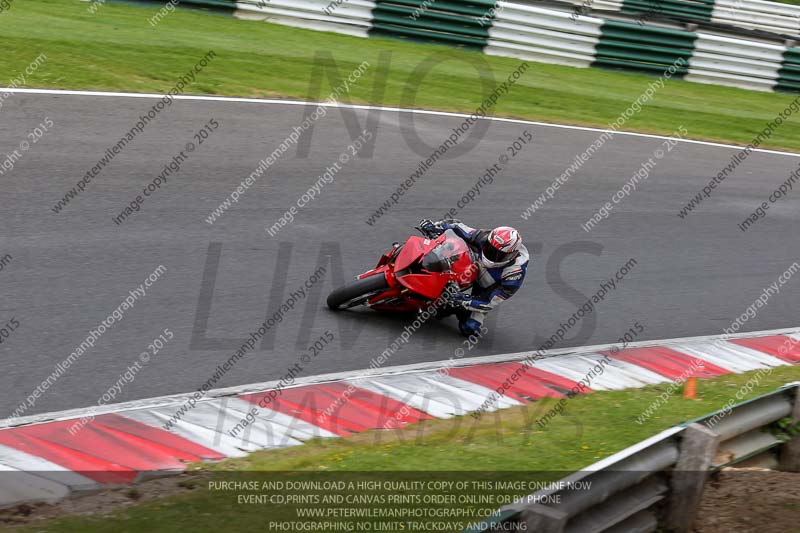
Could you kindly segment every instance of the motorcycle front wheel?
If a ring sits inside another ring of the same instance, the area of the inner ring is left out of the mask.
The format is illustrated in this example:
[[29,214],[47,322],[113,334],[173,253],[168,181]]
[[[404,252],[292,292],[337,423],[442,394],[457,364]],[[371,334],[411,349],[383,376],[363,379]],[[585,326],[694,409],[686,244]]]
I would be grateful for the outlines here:
[[371,297],[387,289],[389,286],[384,274],[382,273],[360,279],[358,279],[349,284],[335,290],[327,297],[327,304],[330,309],[335,310],[341,310],[351,308],[364,303]]

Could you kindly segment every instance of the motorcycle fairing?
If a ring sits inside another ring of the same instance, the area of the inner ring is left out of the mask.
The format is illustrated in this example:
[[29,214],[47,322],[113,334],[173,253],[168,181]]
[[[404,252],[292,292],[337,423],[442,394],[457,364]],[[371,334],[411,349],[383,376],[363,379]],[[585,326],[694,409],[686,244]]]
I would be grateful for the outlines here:
[[473,268],[474,259],[467,244],[450,229],[433,240],[411,235],[404,244],[394,246],[380,257],[377,267],[356,277],[362,279],[376,275],[385,275],[389,288],[385,291],[370,298],[365,305],[376,310],[415,311],[424,308],[441,295],[448,283],[456,282],[463,288],[471,285],[477,277],[477,269]]

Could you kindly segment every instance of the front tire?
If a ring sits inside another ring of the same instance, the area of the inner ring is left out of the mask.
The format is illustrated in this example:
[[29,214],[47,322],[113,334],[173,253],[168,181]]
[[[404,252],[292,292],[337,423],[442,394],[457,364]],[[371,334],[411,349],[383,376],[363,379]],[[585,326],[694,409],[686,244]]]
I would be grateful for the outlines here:
[[358,279],[351,283],[335,290],[328,296],[327,301],[328,307],[333,310],[341,310],[351,308],[364,303],[372,296],[387,289],[389,286],[384,274],[382,273],[360,279]]

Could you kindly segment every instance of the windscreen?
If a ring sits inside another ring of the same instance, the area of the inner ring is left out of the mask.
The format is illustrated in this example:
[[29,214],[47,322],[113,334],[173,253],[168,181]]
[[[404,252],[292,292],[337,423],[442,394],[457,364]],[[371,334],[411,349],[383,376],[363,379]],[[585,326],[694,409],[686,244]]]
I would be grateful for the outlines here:
[[470,252],[467,244],[452,230],[446,230],[444,234],[445,240],[425,255],[422,261],[423,268],[431,272],[444,272],[449,271],[452,264],[463,254]]

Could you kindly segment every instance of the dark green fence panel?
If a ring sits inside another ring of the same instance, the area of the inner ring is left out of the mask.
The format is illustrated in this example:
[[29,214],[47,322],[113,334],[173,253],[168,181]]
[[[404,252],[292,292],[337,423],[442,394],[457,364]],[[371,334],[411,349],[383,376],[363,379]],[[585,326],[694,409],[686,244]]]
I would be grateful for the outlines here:
[[647,18],[651,16],[658,16],[667,17],[681,21],[696,22],[710,22],[714,6],[715,0],[624,0],[621,8],[621,12],[626,14],[637,15]]
[[596,58],[593,66],[656,73],[663,72],[681,58],[685,60],[684,64],[677,69],[675,77],[684,76],[688,70],[689,59],[692,55],[697,35],[692,32],[646,26],[626,22],[606,21],[601,28],[601,36],[596,48]]
[[791,92],[800,92],[800,47],[791,47],[784,54],[783,64],[779,72],[778,82],[775,88],[777,90]]
[[422,0],[391,0],[391,2],[383,1],[379,1],[376,3],[385,4],[393,4],[407,6],[413,9],[425,10],[429,9],[451,13],[475,16],[479,18],[490,12],[495,5],[495,0],[489,0],[468,2],[464,2],[449,0],[437,0],[433,2]]
[[442,43],[470,48],[482,49],[488,43],[489,31],[493,17],[494,0],[475,0],[467,2],[458,2],[450,0],[376,0],[376,7],[372,10],[373,25],[369,32],[371,36],[378,36],[410,39],[418,41]]

